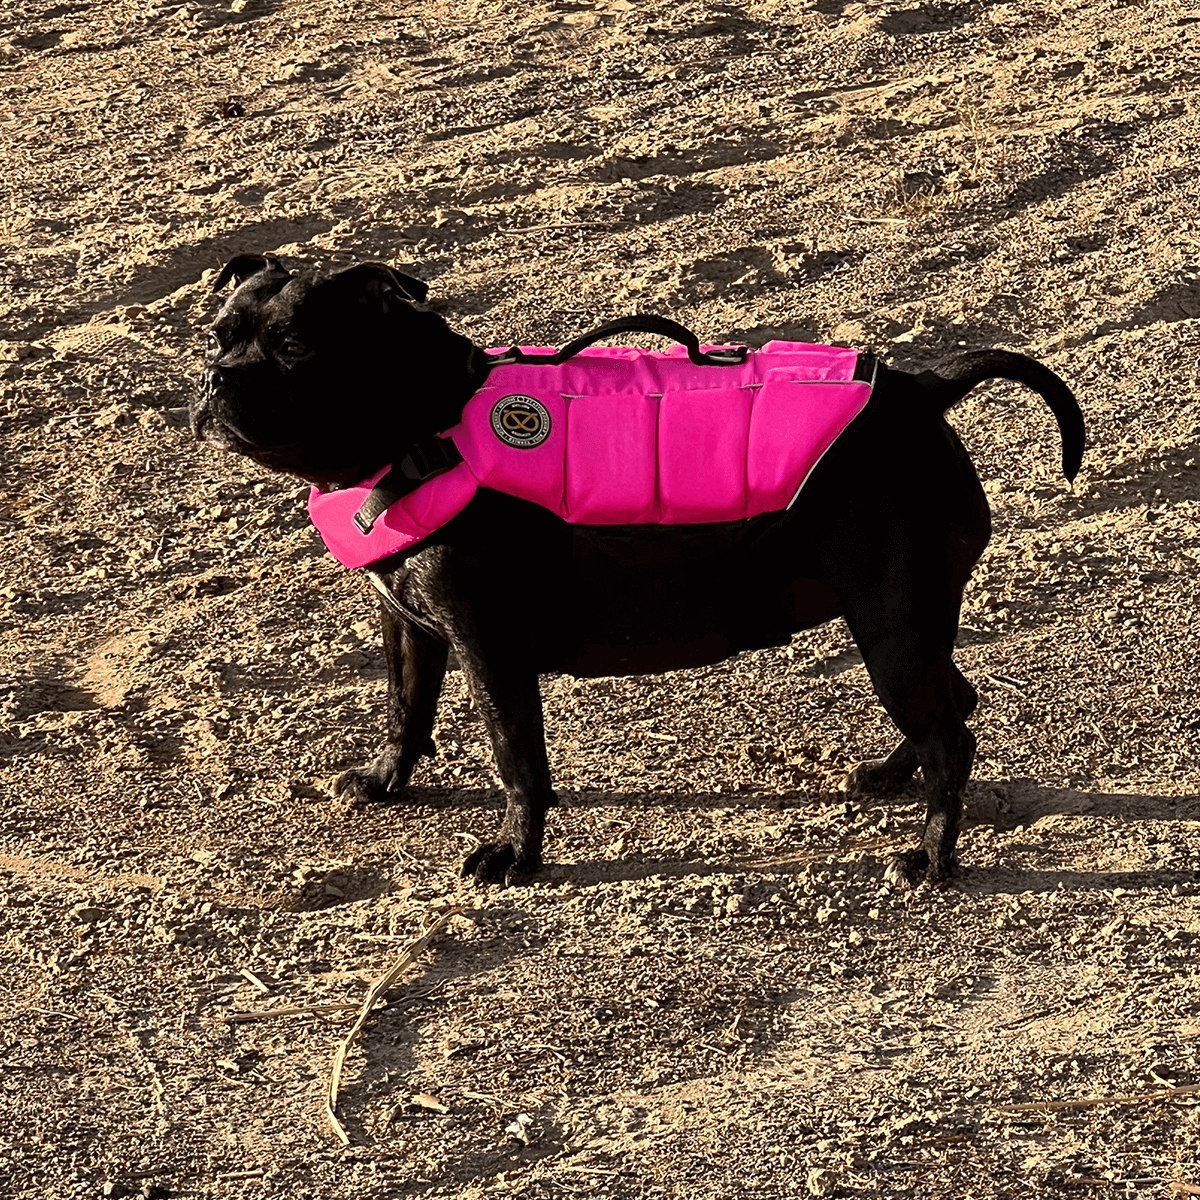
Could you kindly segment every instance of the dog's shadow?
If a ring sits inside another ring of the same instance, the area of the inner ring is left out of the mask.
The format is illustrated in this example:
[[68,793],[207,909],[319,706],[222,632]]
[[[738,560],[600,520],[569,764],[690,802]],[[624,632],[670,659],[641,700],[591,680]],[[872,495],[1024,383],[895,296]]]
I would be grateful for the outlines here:
[[[764,810],[794,809],[831,803],[844,804],[845,799],[836,793],[796,792],[762,795],[753,792],[681,794],[669,791],[632,793],[558,788],[559,812],[574,809],[608,808],[628,810],[632,814],[647,808],[675,808],[699,810],[746,810],[758,807]],[[353,807],[363,812],[386,808],[403,808],[415,805],[433,810],[478,809],[498,812],[504,808],[504,792],[500,787],[458,789],[416,784],[406,792],[375,800],[355,802]]]
[[1200,820],[1200,795],[1188,794],[1173,796],[1117,792],[1109,793],[1076,788],[1059,789],[1044,787],[1029,779],[1015,779],[1001,784],[977,784],[968,807],[968,825],[987,822],[1000,831],[1010,831],[1022,826],[1028,827],[1043,819],[1058,816],[1081,816],[1113,819],[1123,822],[1176,820],[1193,821]]
[[[1117,827],[1159,822],[1200,822],[1200,795],[1186,794],[1177,796],[1048,788],[1020,778],[1003,785],[984,785],[969,806],[964,828],[989,826],[998,832],[1019,835],[1027,829],[1031,838],[1014,848],[1035,851],[1047,836],[1076,841],[1095,837],[1095,832],[1063,818],[1081,818]],[[1200,882],[1200,857],[1192,868],[1158,860],[1153,847],[1147,844],[1140,853],[1145,865],[1134,865],[1140,851],[1134,847],[1129,853],[1129,865],[1116,869],[1049,868],[1042,870],[1013,866],[971,867],[969,859],[954,886],[968,894],[1052,892],[1061,886],[1073,891],[1100,891],[1168,888]]]
[[[556,812],[569,820],[570,810],[608,809],[623,813],[636,829],[638,810],[672,808],[679,810],[761,812],[764,823],[810,821],[830,834],[827,839],[790,840],[784,833],[777,848],[729,852],[721,857],[656,858],[645,855],[554,862],[554,837],[547,844],[547,862],[537,881],[586,887],[616,882],[633,882],[655,877],[679,879],[761,871],[786,875],[816,863],[862,871],[863,860],[877,860],[881,878],[889,856],[911,847],[919,835],[920,799],[919,782],[895,797],[850,804],[839,792],[764,794],[749,792],[682,795],[676,792],[640,793],[560,790],[561,807]],[[1073,890],[1160,888],[1200,881],[1200,859],[1193,869],[1158,864],[1148,849],[1145,866],[1093,871],[1072,869],[1031,870],[1007,865],[972,866],[969,831],[985,828],[1009,835],[1031,829],[1034,844],[1051,833],[1074,840],[1089,835],[1056,819],[1076,817],[1118,825],[1200,821],[1200,794],[1174,796],[1045,787],[1025,778],[1001,783],[982,781],[968,786],[963,823],[963,867],[951,886],[968,894],[1052,892],[1061,884]],[[499,811],[504,803],[500,789],[418,789],[419,803],[429,808]],[[888,832],[839,825],[848,810],[858,808],[893,820]]]

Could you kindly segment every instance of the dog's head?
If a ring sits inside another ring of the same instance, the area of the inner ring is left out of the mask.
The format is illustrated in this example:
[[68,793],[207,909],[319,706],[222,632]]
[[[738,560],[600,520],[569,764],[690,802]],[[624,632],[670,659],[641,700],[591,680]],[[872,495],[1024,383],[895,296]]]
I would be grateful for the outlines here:
[[214,286],[237,285],[210,328],[204,374],[189,411],[194,436],[323,485],[355,483],[380,468],[413,441],[453,425],[473,389],[468,365],[472,343],[451,331],[438,315],[416,308],[428,292],[425,283],[381,264],[367,263],[339,271],[291,273],[271,256],[241,255],[227,263]]

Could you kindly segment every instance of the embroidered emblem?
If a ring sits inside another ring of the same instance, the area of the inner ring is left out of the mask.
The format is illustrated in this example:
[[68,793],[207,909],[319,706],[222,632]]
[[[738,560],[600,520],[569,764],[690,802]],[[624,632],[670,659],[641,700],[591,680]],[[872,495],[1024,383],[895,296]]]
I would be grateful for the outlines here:
[[518,448],[533,448],[544,442],[550,434],[551,424],[549,411],[538,400],[526,395],[509,395],[496,402],[491,413],[491,426],[497,437],[506,444]]

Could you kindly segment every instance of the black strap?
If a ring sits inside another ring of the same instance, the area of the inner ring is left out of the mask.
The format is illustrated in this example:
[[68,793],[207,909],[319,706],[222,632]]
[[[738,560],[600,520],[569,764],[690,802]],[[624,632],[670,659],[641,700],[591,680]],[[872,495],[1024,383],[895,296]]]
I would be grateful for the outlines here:
[[434,435],[413,444],[399,461],[379,480],[354,516],[355,523],[364,535],[370,533],[374,524],[388,507],[412,492],[424,482],[462,462],[463,458],[452,440]]
[[859,382],[866,382],[874,385],[879,365],[878,359],[871,351],[859,351],[855,369],[852,376],[852,381]]
[[726,366],[744,363],[748,352],[744,345],[705,352],[701,349],[698,337],[684,326],[668,318],[650,314],[635,315],[606,322],[591,332],[575,339],[553,354],[529,354],[514,346],[502,355],[491,360],[491,366],[512,363],[558,365],[594,343],[615,334],[634,332],[655,334],[667,337],[686,346],[690,361],[697,366]]
[[394,594],[377,571],[368,569],[365,573],[369,581],[378,592],[383,602],[397,614],[423,629],[440,641],[445,641],[443,633],[429,618],[418,612]]

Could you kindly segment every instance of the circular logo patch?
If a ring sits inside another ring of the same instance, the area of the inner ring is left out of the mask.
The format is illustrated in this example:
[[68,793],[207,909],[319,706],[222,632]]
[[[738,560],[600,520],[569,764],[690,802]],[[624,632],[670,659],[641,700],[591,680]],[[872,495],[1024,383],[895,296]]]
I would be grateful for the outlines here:
[[506,444],[518,448],[533,448],[545,441],[550,434],[551,426],[550,415],[544,405],[534,398],[524,395],[509,395],[497,401],[491,412],[491,425],[497,437]]

